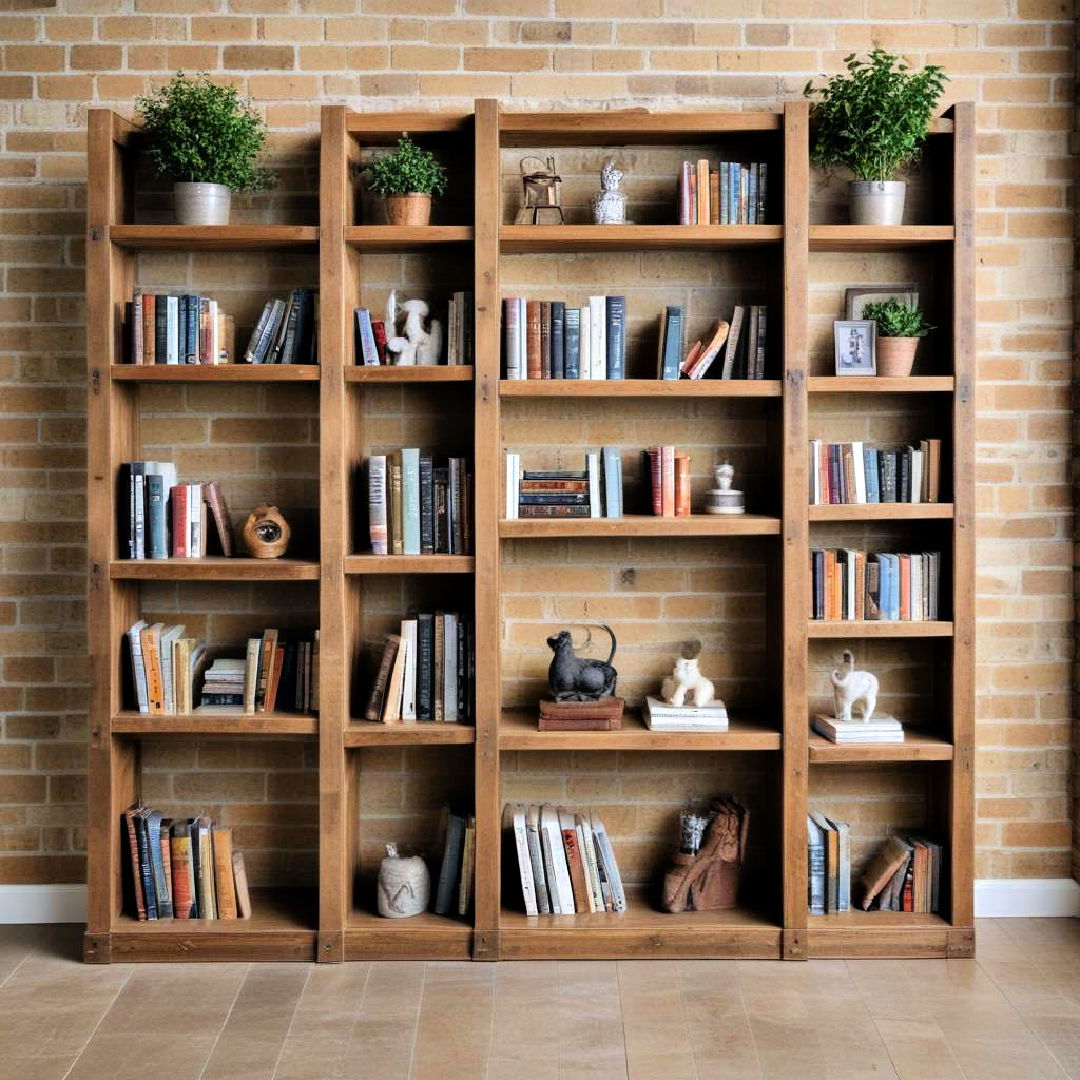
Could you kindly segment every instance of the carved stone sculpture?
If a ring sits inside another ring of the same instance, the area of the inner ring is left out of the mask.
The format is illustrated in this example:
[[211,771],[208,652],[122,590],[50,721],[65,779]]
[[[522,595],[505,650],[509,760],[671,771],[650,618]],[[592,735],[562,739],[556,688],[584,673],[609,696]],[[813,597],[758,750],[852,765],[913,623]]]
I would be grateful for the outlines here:
[[686,704],[689,696],[689,704],[696,707],[703,707],[713,702],[715,691],[713,683],[700,673],[698,660],[701,650],[701,642],[696,640],[684,644],[680,657],[676,659],[673,676],[664,680],[661,691],[662,700],[674,706],[680,707]]
[[600,624],[611,638],[611,649],[607,661],[578,657],[575,652],[571,632],[564,630],[546,640],[554,654],[548,672],[549,686],[555,701],[593,701],[614,696],[618,674],[612,663],[616,649],[616,638],[610,627]]
[[842,672],[835,670],[830,673],[830,680],[834,688],[835,720],[848,722],[852,721],[852,710],[854,705],[861,700],[862,704],[861,721],[866,722],[870,720],[874,712],[879,686],[878,680],[872,673],[865,671],[856,671],[854,667],[854,655],[846,649],[842,655],[847,668]]
[[427,909],[430,896],[430,874],[421,856],[402,857],[398,855],[396,844],[386,844],[387,855],[380,864],[377,903],[380,916],[388,918],[407,918],[421,913]]

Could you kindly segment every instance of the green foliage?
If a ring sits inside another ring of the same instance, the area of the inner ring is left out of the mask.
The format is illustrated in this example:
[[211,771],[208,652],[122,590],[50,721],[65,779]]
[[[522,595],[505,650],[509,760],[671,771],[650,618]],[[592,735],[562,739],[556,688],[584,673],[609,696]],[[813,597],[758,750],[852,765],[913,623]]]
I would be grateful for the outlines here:
[[370,167],[371,188],[380,195],[401,195],[413,193],[442,195],[446,188],[447,172],[432,153],[414,144],[406,133],[398,140],[397,149],[376,159]]
[[205,72],[191,78],[179,71],[169,83],[150,94],[136,99],[136,107],[148,139],[148,152],[158,173],[177,181],[223,184],[235,191],[253,191],[273,186],[277,179],[271,172],[256,167],[256,161],[266,142],[266,125],[249,100],[241,100],[235,88],[214,83]]
[[893,298],[882,302],[865,304],[862,313],[863,319],[873,321],[877,324],[878,335],[882,337],[924,337],[934,328],[925,322],[924,316],[920,309],[912,305],[903,304]]
[[864,61],[852,53],[844,59],[848,74],[832,76],[824,87],[814,89],[809,81],[803,93],[808,97],[819,96],[811,111],[813,130],[811,160],[822,167],[845,166],[860,180],[888,181],[918,157],[947,78],[941,67],[932,64],[914,73],[898,57],[875,47]]

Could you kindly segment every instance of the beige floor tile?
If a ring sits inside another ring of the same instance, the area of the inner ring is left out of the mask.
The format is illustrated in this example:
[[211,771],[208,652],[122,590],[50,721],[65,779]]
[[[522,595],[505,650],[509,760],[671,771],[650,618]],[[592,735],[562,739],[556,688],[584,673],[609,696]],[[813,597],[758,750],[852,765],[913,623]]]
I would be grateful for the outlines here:
[[480,1080],[483,1076],[491,1039],[494,976],[493,965],[472,965],[490,971],[490,975],[483,979],[448,977],[433,976],[430,964],[426,972],[410,1080]]
[[42,1057],[10,1057],[0,1061],[0,1080],[64,1080],[68,1073],[75,1059],[74,1055],[50,1055]]
[[963,1080],[963,1074],[940,1029],[932,1022],[879,1019],[876,1024],[888,1051],[891,1062],[901,1080]]
[[134,1038],[128,1033],[94,1036],[77,1060],[69,1075],[69,1080],[144,1080],[148,1077],[167,1077],[171,1080],[197,1080],[213,1046],[213,1036],[189,1032],[177,1035],[159,1032],[152,1038]]

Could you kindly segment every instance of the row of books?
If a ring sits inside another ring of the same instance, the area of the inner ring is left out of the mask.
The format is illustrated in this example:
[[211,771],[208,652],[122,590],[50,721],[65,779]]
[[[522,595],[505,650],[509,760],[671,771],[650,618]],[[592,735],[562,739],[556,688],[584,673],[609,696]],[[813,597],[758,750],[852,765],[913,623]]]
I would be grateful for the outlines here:
[[475,625],[471,617],[436,610],[403,619],[398,633],[387,635],[364,715],[365,720],[390,724],[418,722],[471,723],[475,669]]
[[651,447],[643,452],[645,474],[649,477],[652,513],[656,516],[670,517],[689,516],[691,512],[690,456],[670,445]]
[[123,813],[123,826],[127,841],[126,856],[122,861],[124,907],[138,921],[251,918],[251,904],[243,852],[232,849],[232,830],[215,825],[211,817],[203,815],[188,819],[174,820],[145,805],[139,800]]
[[508,849],[507,866],[516,866],[526,913],[530,916],[602,912],[621,912],[627,909],[626,895],[612,846],[602,822],[595,811],[569,809],[545,804],[541,806],[509,803],[504,808],[503,824]]
[[644,712],[645,725],[651,730],[666,731],[707,731],[712,732],[727,731],[729,727],[729,718],[725,704],[718,700],[703,706],[684,705],[676,706],[648,695]]
[[869,553],[855,549],[812,549],[810,553],[811,567],[811,620],[933,621],[939,619],[940,553]]
[[[430,362],[454,366],[472,364],[475,352],[475,331],[473,293],[466,291],[454,291],[448,301],[445,352]],[[355,354],[358,364],[366,366],[381,366],[397,364],[396,352],[387,349],[388,339],[396,335],[393,327],[389,333],[383,320],[372,319],[369,308],[355,308]],[[444,348],[440,341],[439,352]]]
[[506,497],[505,514],[507,519],[530,518],[617,518],[623,515],[622,464],[618,447],[605,446],[598,452],[586,452],[585,470],[522,470],[520,453],[506,453]]
[[841,504],[913,503],[936,503],[940,500],[941,439],[921,440],[918,447],[874,448],[859,442],[832,444],[810,439],[810,505]]
[[219,310],[218,302],[209,297],[187,294],[139,292],[124,307],[124,362],[139,365],[168,364],[172,365],[193,364],[213,365],[232,363],[235,353],[235,328],[232,316]]
[[829,914],[851,910],[851,897],[850,828],[849,824],[832,819],[819,812],[811,812],[807,817],[808,837],[808,901],[810,914]]
[[433,909],[436,914],[468,916],[472,905],[476,856],[476,816],[468,811],[444,807],[442,816],[443,852],[439,874],[433,896]]
[[942,868],[944,850],[941,844],[920,835],[899,836],[891,834],[864,870],[861,881],[864,890],[861,908],[922,913],[932,913],[939,911]]
[[208,542],[212,532],[216,539],[216,549],[226,556],[234,554],[233,535],[227,504],[216,481],[179,485],[175,463],[168,462],[138,461],[122,463],[119,468],[117,497],[120,558],[136,559],[191,558],[205,556],[211,546]]
[[679,225],[715,224],[726,225],[766,224],[768,169],[767,162],[746,163],[719,161],[714,168],[708,158],[683,162],[679,173]]
[[716,320],[708,337],[695,341],[687,350],[684,345],[684,314],[681,306],[671,305],[659,316],[657,370],[657,377],[663,380],[676,380],[681,377],[696,380],[703,379],[721,356],[719,379],[760,380],[765,379],[765,370],[768,312],[767,305],[735,306],[730,324],[724,320]]
[[505,361],[505,376],[508,380],[579,379],[597,380],[625,378],[625,347],[626,305],[624,296],[590,296],[587,304],[580,307],[572,306],[560,301],[543,301],[514,296],[504,298],[503,320]]
[[466,457],[449,457],[440,465],[434,457],[416,448],[404,448],[389,455],[373,455],[367,461],[368,526],[372,554],[379,555],[471,554],[472,546],[471,510],[473,485]]
[[316,290],[295,288],[286,299],[277,298],[267,301],[249,340],[244,356],[244,362],[266,364],[315,364],[317,360],[317,336],[318,296]]

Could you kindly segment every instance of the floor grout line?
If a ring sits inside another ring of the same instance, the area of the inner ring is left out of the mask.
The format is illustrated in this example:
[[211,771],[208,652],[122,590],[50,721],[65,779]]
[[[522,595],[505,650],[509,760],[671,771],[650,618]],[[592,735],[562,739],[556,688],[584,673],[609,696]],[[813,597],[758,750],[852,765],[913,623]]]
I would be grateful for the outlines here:
[[424,962],[415,1023],[409,1061],[408,1076],[412,1077],[415,1063],[423,1012],[424,998],[427,986],[428,962]]
[[115,1005],[119,997],[134,976],[135,970],[128,971],[127,976],[118,987],[107,1007],[103,1011],[80,1049],[63,1075],[62,1080],[67,1080],[89,1046],[100,1027]]
[[357,1025],[361,1022],[364,1007],[374,967],[374,962],[368,961],[366,967],[364,980],[360,992],[354,1016],[347,1035],[344,1039],[339,1061],[334,1066],[335,1077],[340,1076],[344,1071],[347,1061],[349,1050]]
[[227,1025],[242,991],[252,973],[253,966],[249,963],[243,978],[239,981],[236,992],[213,1043],[196,1079],[201,1080],[225,1031]]
[[276,1076],[299,1009],[302,1003],[315,966],[313,963],[308,963],[303,987],[298,995],[288,1023],[272,1069],[269,1080],[273,1080]]

